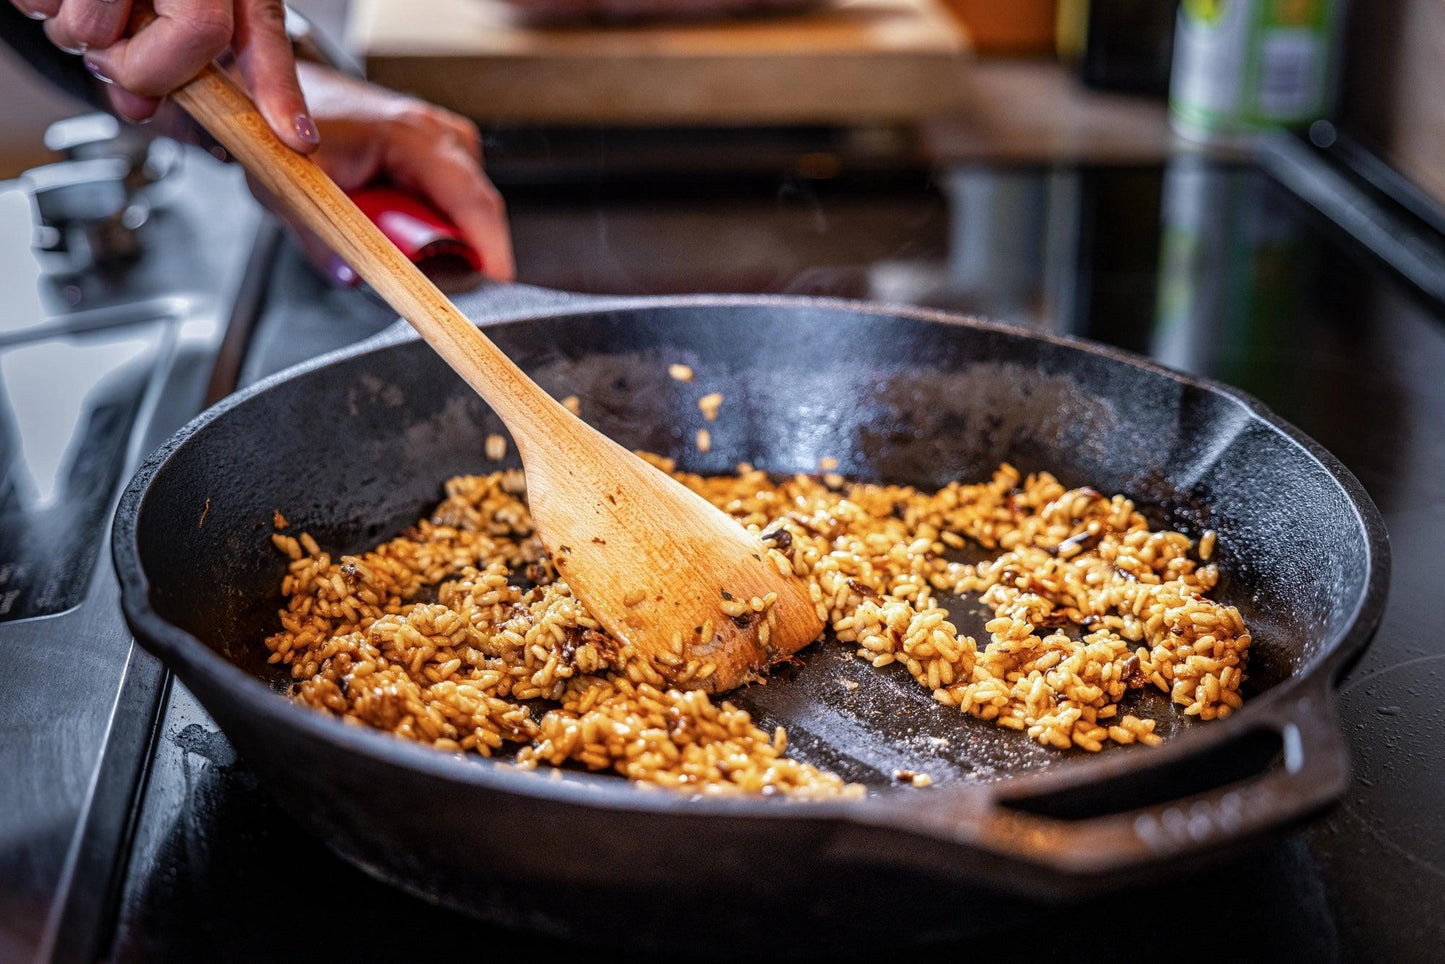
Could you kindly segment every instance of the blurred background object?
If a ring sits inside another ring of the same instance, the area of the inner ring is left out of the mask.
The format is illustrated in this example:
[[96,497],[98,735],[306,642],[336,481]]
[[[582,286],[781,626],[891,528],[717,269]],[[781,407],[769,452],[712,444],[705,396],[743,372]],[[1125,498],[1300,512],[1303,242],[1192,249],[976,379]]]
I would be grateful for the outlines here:
[[1177,0],[1059,0],[1056,42],[1060,57],[1076,64],[1082,81],[1092,87],[1158,96],[1163,96],[1168,89]]
[[694,20],[801,10],[816,6],[827,0],[504,0],[507,4],[552,23],[558,24],[592,20],[606,21],[659,20]]
[[1343,54],[1344,63],[1340,93],[1340,125],[1417,187],[1428,193],[1435,201],[1445,204],[1445,99],[1439,95],[1445,88],[1445,4],[1432,0],[1358,0],[1349,6]]
[[87,109],[82,105],[64,95],[36,75],[4,45],[0,43],[0,90],[7,92],[0,100],[0,178],[12,177],[27,168],[55,158],[43,145],[44,132],[49,124]]
[[949,8],[966,29],[974,49],[981,54],[1034,55],[1049,53],[1053,47],[1058,3],[1053,0],[1012,0],[1002,3],[995,0],[944,0]]
[[1342,3],[1332,0],[1181,0],[1171,86],[1171,118],[1176,130],[1193,139],[1207,142],[1234,143],[1272,128],[1301,128],[1330,114],[1336,75],[1337,31],[1341,21]]
[[937,0],[848,0],[812,6],[807,11],[712,20],[655,20],[606,25],[540,25],[504,0],[356,0],[349,13],[347,35],[371,79],[400,88],[484,122],[526,125],[575,125],[662,126],[908,123],[958,110],[962,95],[961,73],[970,60],[969,34]]

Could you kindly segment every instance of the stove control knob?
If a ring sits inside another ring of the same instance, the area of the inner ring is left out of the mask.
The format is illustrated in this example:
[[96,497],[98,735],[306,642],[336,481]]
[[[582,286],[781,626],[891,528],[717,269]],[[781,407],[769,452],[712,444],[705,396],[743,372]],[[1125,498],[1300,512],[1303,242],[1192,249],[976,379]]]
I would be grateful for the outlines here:
[[21,180],[33,198],[39,225],[35,244],[43,250],[67,255],[73,269],[80,269],[89,265],[111,263],[135,256],[140,251],[136,231],[145,220],[148,212],[144,205],[133,203],[127,181],[131,172],[126,160],[118,157],[97,157],[88,159],[66,161],[27,170]]
[[51,124],[45,132],[44,141],[47,148],[63,155],[69,160],[118,159],[126,163],[127,173],[124,183],[130,192],[135,193],[162,179],[176,168],[180,155],[180,145],[167,138],[154,136],[133,127],[124,126],[113,116],[103,113],[90,113],[64,119]]

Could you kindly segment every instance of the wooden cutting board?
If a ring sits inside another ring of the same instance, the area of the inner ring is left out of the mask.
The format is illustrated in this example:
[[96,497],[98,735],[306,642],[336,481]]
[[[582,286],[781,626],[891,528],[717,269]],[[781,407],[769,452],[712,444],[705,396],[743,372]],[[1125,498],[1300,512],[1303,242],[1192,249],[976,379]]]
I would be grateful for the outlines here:
[[960,69],[971,50],[966,33],[937,0],[837,0],[807,12],[707,22],[604,26],[542,27],[499,0],[356,0],[352,5],[347,38],[374,81],[424,97],[481,121],[570,125],[835,124],[908,122],[945,114],[961,104]]

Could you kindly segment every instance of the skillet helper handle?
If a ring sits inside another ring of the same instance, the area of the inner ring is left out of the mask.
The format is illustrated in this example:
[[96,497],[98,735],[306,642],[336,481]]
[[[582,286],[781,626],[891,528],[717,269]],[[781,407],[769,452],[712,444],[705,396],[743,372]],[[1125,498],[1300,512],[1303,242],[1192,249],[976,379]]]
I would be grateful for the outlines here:
[[[1349,782],[1348,751],[1333,712],[1329,674],[1322,677],[1260,719],[1254,731],[1277,734],[1283,758],[1272,767],[1225,785],[1160,803],[1068,820],[1031,811],[1027,791],[1005,803],[991,793],[972,791],[951,798],[946,790],[933,799],[921,792],[907,819],[886,821],[892,826],[975,846],[1054,873],[1085,879],[1150,864],[1161,864],[1282,829],[1329,806],[1343,793]],[[1152,763],[1145,757],[1137,762],[1145,769],[1128,774],[1134,780],[1170,766],[1189,766],[1189,759]],[[1111,780],[1089,787],[1093,800],[1107,795]],[[1143,747],[1114,752],[1149,754]]]
[[421,270],[406,257],[313,160],[290,149],[276,137],[247,94],[226,72],[213,63],[171,97],[285,204],[297,218],[321,238],[408,321],[491,406],[516,435],[518,428],[536,420],[537,413],[555,408],[561,417],[567,414],[468,320]]

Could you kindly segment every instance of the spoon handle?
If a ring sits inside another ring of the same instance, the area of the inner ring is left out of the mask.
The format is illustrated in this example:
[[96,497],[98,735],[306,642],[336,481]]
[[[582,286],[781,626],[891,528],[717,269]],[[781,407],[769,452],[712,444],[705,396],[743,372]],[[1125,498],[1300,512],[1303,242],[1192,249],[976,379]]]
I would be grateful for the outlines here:
[[246,92],[225,72],[212,63],[189,83],[172,94],[174,99],[251,173],[286,204],[296,217],[332,248],[396,310],[496,411],[520,443],[540,415],[552,422],[566,413],[453,305],[446,295],[391,243],[378,228],[310,157],[295,152],[277,138]]

